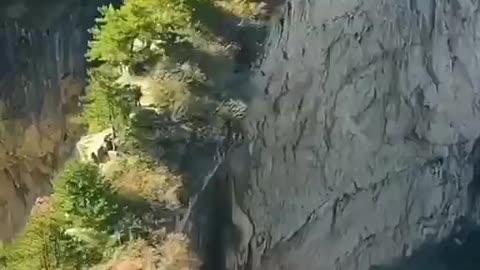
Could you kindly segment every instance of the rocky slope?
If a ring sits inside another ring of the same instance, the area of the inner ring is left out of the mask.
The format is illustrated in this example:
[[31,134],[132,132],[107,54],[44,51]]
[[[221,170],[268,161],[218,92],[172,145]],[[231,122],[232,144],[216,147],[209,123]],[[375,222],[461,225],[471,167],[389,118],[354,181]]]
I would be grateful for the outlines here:
[[18,1],[11,5],[0,4],[0,10],[2,17],[0,24],[0,197],[0,239],[9,239],[22,228],[36,198],[49,192],[51,180],[55,172],[69,154],[72,146],[77,136],[75,126],[67,120],[77,113],[77,99],[83,90],[85,78],[85,61],[84,56],[87,46],[88,34],[86,30],[92,23],[97,9],[93,6],[84,6],[74,1],[64,1],[60,4],[42,2],[41,8]]
[[475,204],[478,187],[477,176],[479,153],[475,142],[480,132],[479,101],[480,93],[479,16],[480,1],[416,0],[319,1],[296,0],[286,1],[283,18],[276,23],[268,41],[265,58],[252,80],[258,93],[251,100],[249,116],[245,123],[250,142],[233,150],[224,181],[232,184],[231,207],[225,210],[231,217],[225,222],[231,227],[224,238],[226,269],[277,269],[300,270],[324,269],[363,270],[375,265],[392,264],[395,259],[410,256],[422,245],[439,241],[461,226],[457,223],[462,216],[468,221],[477,221]]

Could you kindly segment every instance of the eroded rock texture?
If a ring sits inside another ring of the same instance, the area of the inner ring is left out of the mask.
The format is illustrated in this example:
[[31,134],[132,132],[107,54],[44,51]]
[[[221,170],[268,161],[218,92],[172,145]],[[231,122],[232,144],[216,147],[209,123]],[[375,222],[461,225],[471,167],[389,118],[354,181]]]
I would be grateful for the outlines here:
[[[50,192],[50,182],[56,170],[69,154],[74,141],[77,136],[76,131],[67,119],[77,113],[77,99],[83,89],[85,78],[85,64],[84,53],[86,52],[88,36],[87,29],[91,24],[96,11],[95,7],[89,7],[90,12],[84,12],[85,7],[79,6],[66,12],[57,8],[64,5],[49,6],[43,3],[42,7],[49,12],[43,13],[44,19],[30,17],[34,13],[43,12],[39,9],[29,10],[29,6],[0,6],[2,17],[0,24],[0,195],[0,239],[9,239],[22,229],[36,198]],[[51,19],[51,24],[44,24]]]
[[[390,263],[396,258],[409,255],[426,242],[438,241],[449,235],[461,216],[475,220],[476,174],[474,170],[480,154],[473,145],[480,133],[480,64],[480,18],[479,14],[480,0],[350,0],[328,1],[289,0],[285,5],[285,16],[272,30],[266,49],[267,54],[253,80],[258,94],[253,98],[246,126],[252,142],[248,146],[240,147],[232,154],[228,179],[234,179],[237,205],[241,211],[232,211],[231,222],[237,230],[233,248],[235,256],[226,254],[227,269],[298,270],[328,269],[365,270],[371,266]],[[253,225],[253,229],[244,223],[246,217]]]

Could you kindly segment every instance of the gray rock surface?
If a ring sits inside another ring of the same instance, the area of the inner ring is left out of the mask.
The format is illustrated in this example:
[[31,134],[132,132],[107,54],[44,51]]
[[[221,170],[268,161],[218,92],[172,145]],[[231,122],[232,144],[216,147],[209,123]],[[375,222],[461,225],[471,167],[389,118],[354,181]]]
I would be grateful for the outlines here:
[[480,95],[480,38],[480,1],[460,0],[348,0],[328,1],[291,0],[286,2],[284,18],[273,26],[266,48],[266,55],[253,79],[257,92],[250,105],[249,114],[245,123],[252,143],[231,153],[227,179],[234,179],[236,201],[253,225],[253,233],[250,238],[249,228],[230,219],[240,238],[236,243],[236,264],[227,269],[298,270],[330,269],[364,270],[373,265],[388,264],[397,258],[408,257],[424,243],[439,241],[449,235],[459,217],[466,216],[475,220],[476,181],[473,170],[479,158],[477,151],[471,151],[480,131],[479,101]]
[[85,82],[85,53],[89,36],[87,29],[92,25],[96,10],[95,6],[76,5],[66,12],[64,4],[56,5],[52,0],[47,5],[44,1],[40,9],[29,4],[23,5],[17,0],[14,6],[0,4],[0,181],[0,239],[9,239],[22,229],[29,215],[36,198],[50,192],[50,181],[70,153],[78,135],[79,127],[69,120],[78,113],[77,103],[78,97],[82,93]]

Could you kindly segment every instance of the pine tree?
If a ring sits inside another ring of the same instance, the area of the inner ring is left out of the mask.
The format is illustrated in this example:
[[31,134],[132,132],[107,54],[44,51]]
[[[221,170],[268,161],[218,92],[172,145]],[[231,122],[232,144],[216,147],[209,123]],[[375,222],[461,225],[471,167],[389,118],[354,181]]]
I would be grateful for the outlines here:
[[91,131],[98,131],[110,127],[117,131],[121,125],[125,125],[129,115],[138,101],[139,95],[139,89],[134,87],[121,85],[115,82],[119,75],[113,71],[115,70],[111,65],[104,64],[98,68],[91,70],[89,83],[87,91],[87,99],[91,101],[86,107],[84,115]]
[[[129,0],[120,9],[116,9],[111,5],[100,8],[101,18],[97,19],[97,26],[91,29],[93,40],[90,44],[90,49],[87,55],[90,60],[105,62],[119,66],[129,66],[134,63],[144,61],[153,55],[157,55],[164,56],[177,45],[189,41],[189,35],[193,29],[192,16],[192,11],[188,6],[184,0],[175,1],[165,0]],[[134,50],[134,46],[136,41],[144,45],[138,51]]]

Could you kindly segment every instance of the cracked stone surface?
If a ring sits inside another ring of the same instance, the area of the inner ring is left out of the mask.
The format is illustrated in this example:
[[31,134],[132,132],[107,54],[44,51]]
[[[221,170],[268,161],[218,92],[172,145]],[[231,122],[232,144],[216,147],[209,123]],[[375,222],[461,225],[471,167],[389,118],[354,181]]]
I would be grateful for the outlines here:
[[[238,269],[287,270],[307,270],[320,269],[365,270],[374,265],[388,264],[397,258],[408,257],[423,244],[440,241],[449,235],[460,216],[474,218],[476,188],[473,170],[480,156],[473,146],[480,133],[479,103],[480,99],[480,14],[480,1],[472,0],[340,0],[286,1],[284,18],[274,25],[266,46],[266,54],[252,80],[258,92],[252,100],[245,125],[252,142],[245,149],[232,153],[249,160],[246,165],[230,164],[230,176],[234,178],[237,188],[237,202],[253,223],[254,235],[250,241],[249,263],[237,263]],[[262,238],[262,250],[256,249],[258,235]]]

